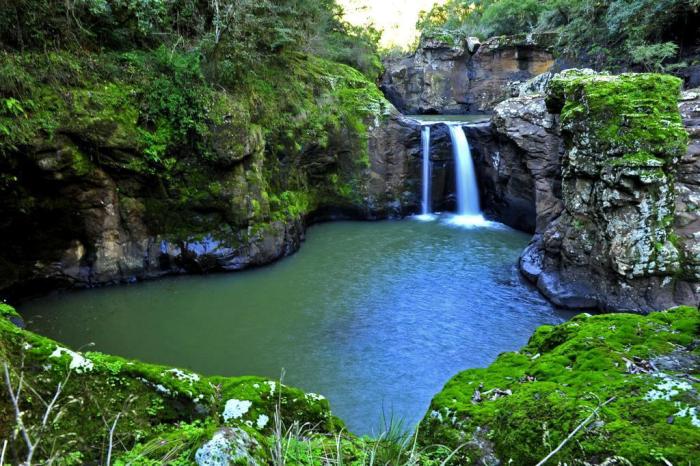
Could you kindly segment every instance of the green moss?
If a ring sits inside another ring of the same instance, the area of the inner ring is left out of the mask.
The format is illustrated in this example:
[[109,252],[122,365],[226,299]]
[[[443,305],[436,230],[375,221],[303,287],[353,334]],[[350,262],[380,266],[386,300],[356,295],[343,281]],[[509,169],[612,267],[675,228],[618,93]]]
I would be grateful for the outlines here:
[[[0,359],[8,362],[14,383],[22,374],[27,387],[21,405],[24,423],[32,429],[38,427],[46,407],[37,397],[51,399],[59,382],[64,386],[56,406],[56,415],[43,435],[46,441],[39,449],[36,459],[47,458],[52,452],[62,458],[79,451],[82,461],[90,462],[100,459],[105,452],[104,446],[110,427],[118,414],[117,434],[120,445],[116,457],[127,449],[135,448],[132,456],[152,459],[178,445],[177,457],[185,462],[174,464],[189,464],[196,449],[217,428],[226,425],[255,430],[256,435],[271,435],[272,422],[258,423],[262,415],[272,421],[278,402],[283,422],[289,425],[296,421],[314,426],[313,431],[330,434],[343,427],[342,423],[331,415],[326,399],[258,377],[203,377],[185,370],[149,364],[94,352],[81,354],[68,349],[51,340],[18,328],[6,319],[0,319]],[[9,438],[16,421],[6,396],[0,399],[0,437]],[[249,408],[239,416],[225,419],[226,406],[232,400],[249,403]],[[3,316],[17,317],[16,312],[9,306],[2,304],[0,310]],[[23,453],[20,439],[12,448],[19,448],[18,455]]]
[[552,113],[561,113],[563,128],[571,131],[572,137],[577,138],[608,158],[623,157],[620,161],[610,162],[621,164],[657,163],[656,159],[666,161],[683,155],[686,150],[688,136],[684,129],[677,105],[682,81],[673,76],[656,74],[625,74],[617,76],[571,72],[553,79],[548,88],[547,105]]
[[13,318],[17,318],[21,317],[19,315],[14,308],[6,304],[2,303],[0,303],[0,317],[2,317],[6,319]]
[[[652,395],[667,380],[657,374],[629,373],[626,361],[645,361],[682,350],[692,357],[699,357],[696,345],[700,328],[700,314],[696,308],[678,308],[667,312],[653,314],[647,317],[621,314],[600,316],[581,315],[562,325],[540,327],[522,351],[502,354],[489,368],[465,371],[454,377],[432,401],[430,414],[421,423],[421,442],[426,445],[437,443],[455,447],[469,441],[479,432],[484,433],[502,462],[525,465],[537,463],[560,443],[604,400],[614,399],[600,410],[600,418],[565,446],[552,461],[570,463],[579,460],[601,460],[610,456],[621,456],[635,464],[657,464],[659,454],[674,464],[683,464],[700,454],[700,426],[692,425],[692,416],[676,414],[684,407],[698,406],[697,391],[700,386],[669,371],[665,372],[671,380],[684,382],[686,388],[664,400]],[[471,445],[464,449],[461,464],[475,464],[478,449]],[[481,394],[481,401],[472,401],[476,390]]]

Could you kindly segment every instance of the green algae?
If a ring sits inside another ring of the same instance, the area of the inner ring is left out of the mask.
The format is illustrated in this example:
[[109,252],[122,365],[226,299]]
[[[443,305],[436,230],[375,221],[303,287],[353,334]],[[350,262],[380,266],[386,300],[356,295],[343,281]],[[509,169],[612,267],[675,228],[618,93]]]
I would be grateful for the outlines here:
[[[568,443],[552,461],[571,464],[583,461],[599,462],[608,457],[620,456],[635,464],[657,464],[662,457],[674,464],[684,464],[700,455],[700,428],[695,417],[687,415],[699,402],[697,391],[700,385],[692,379],[683,378],[684,371],[698,372],[700,316],[697,309],[685,307],[646,316],[618,314],[593,317],[583,314],[562,325],[541,327],[520,352],[502,354],[489,368],[468,370],[454,377],[431,402],[431,411],[422,422],[420,441],[424,444],[438,443],[454,447],[465,444],[460,464],[476,464],[479,457],[489,450],[507,464],[535,464],[563,441],[592,411],[608,399],[613,401],[600,409],[599,417],[573,441]],[[694,365],[681,371],[650,369],[645,362],[680,352],[696,361]],[[683,388],[676,391],[664,390],[664,384],[677,384]],[[629,363],[647,367],[648,373],[631,369]],[[481,437],[485,439],[481,444],[474,441]]]

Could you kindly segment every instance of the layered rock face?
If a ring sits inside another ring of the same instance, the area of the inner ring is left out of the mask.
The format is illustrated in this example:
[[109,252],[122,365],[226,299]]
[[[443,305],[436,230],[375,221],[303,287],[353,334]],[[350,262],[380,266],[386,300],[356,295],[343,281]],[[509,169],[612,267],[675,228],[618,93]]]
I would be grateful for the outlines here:
[[[300,247],[307,223],[342,217],[372,219],[403,215],[418,209],[420,186],[420,128],[417,122],[403,118],[382,96],[376,87],[351,68],[314,62],[313,73],[306,61],[289,85],[296,91],[294,104],[302,109],[297,117],[254,123],[245,97],[213,92],[206,115],[201,116],[202,137],[188,147],[170,147],[165,151],[151,141],[173,131],[162,121],[156,129],[146,128],[139,117],[142,91],[130,90],[129,83],[75,82],[61,88],[39,85],[34,91],[37,108],[50,108],[50,133],[43,129],[45,114],[27,113],[14,120],[2,120],[18,131],[27,123],[30,137],[0,156],[0,230],[5,246],[0,256],[0,298],[15,298],[60,287],[89,286],[157,277],[166,274],[234,270],[265,264],[294,252]],[[273,103],[284,109],[285,102]]]
[[450,41],[424,37],[418,49],[412,56],[387,61],[381,87],[391,102],[404,113],[424,114],[428,113],[459,114],[491,111],[496,104],[511,96],[517,84],[547,71],[555,64],[550,48],[553,38],[550,34],[523,35],[518,36],[494,37],[481,44],[475,39],[456,44]]
[[560,134],[558,117],[547,112],[542,95],[529,95],[520,98],[510,99],[496,106],[490,123],[468,127],[467,132],[475,158],[482,194],[482,203],[487,214],[510,226],[528,232],[541,233],[551,221],[561,213],[563,207],[561,199],[561,159],[564,149]]
[[[565,149],[562,161],[561,205],[558,201],[556,178],[539,178],[543,189],[534,191],[548,202],[536,202],[538,223],[536,237],[521,258],[521,270],[556,304],[568,307],[641,312],[661,309],[678,303],[697,304],[699,293],[697,276],[686,246],[674,229],[676,194],[685,188],[674,189],[679,163],[686,150],[686,135],[677,107],[679,81],[671,77],[655,75],[623,75],[619,77],[581,73],[574,73],[555,78],[548,88],[547,107],[554,114],[561,114],[561,128]],[[555,116],[546,114],[541,97],[527,97],[504,103],[494,119],[500,135],[505,135],[523,149],[528,138],[522,134],[549,134],[548,144],[538,143],[524,151],[527,161],[547,159],[550,163],[550,175],[556,175],[556,154],[560,152],[555,131],[551,131]],[[508,130],[507,108],[529,105],[541,108],[539,129],[530,130],[526,124],[515,125],[522,130]],[[687,178],[695,163],[691,163],[679,173],[680,179]]]

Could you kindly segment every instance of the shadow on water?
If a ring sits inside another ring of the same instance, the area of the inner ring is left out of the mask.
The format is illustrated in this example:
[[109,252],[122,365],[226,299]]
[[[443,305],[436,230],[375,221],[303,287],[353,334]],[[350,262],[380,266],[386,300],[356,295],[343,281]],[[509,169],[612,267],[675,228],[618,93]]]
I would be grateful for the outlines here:
[[344,419],[351,430],[362,435],[379,432],[383,409],[412,427],[424,415],[431,399],[450,377],[462,369],[487,366],[501,352],[521,348],[538,325],[561,323],[573,314],[556,310],[521,279],[514,264],[530,237],[497,224],[466,228],[436,217],[436,221],[341,222],[318,225],[308,231],[306,243],[298,254],[271,266],[234,274],[180,277],[135,285],[61,294],[26,303],[21,309],[31,329],[77,348],[94,341],[96,350],[152,362],[183,367],[206,374],[264,376],[276,379],[285,367],[286,383],[329,397],[335,414]]

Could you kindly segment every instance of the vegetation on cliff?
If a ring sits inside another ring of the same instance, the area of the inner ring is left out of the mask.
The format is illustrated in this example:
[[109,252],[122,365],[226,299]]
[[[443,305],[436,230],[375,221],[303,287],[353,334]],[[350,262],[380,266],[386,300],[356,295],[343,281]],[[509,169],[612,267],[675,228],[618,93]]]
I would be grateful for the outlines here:
[[[95,223],[117,223],[133,237],[118,240],[142,242],[145,236],[160,236],[176,242],[211,236],[231,249],[245,244],[265,232],[279,232],[317,209],[335,208],[355,213],[364,210],[368,177],[368,131],[384,118],[388,105],[373,81],[381,70],[376,52],[377,32],[357,29],[345,23],[334,1],[197,1],[187,2],[90,0],[83,2],[35,2],[29,0],[15,3],[0,14],[0,211],[0,232],[14,247],[0,258],[0,282],[17,284],[32,276],[34,264],[61,260],[61,253],[77,246],[82,265],[94,264],[98,254]],[[101,202],[116,211],[109,222],[89,206]]]
[[633,65],[646,70],[658,70],[665,64],[680,62],[687,57],[691,60],[697,60],[697,41],[699,37],[696,24],[700,19],[700,3],[696,0],[620,0],[597,2],[582,0],[571,1],[551,0],[542,1],[538,0],[449,0],[442,4],[438,4],[420,19],[418,26],[427,36],[436,36],[446,39],[461,40],[469,36],[478,36],[483,39],[491,36],[554,31],[559,32],[556,48],[560,54],[575,57],[578,61],[589,62],[596,67],[626,67]]

